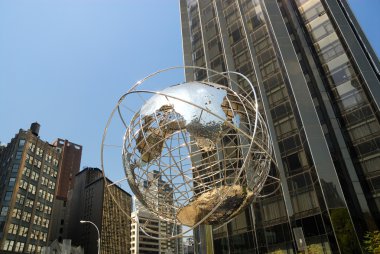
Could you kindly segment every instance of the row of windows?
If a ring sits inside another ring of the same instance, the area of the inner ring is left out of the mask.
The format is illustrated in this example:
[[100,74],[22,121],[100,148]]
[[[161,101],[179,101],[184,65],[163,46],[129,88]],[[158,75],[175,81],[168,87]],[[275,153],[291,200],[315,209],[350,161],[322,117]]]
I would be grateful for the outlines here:
[[[38,146],[36,150],[36,145],[32,143],[29,143],[29,150],[32,152],[36,151],[36,155],[40,157],[42,157],[44,152],[44,150]],[[46,154],[45,157],[45,161],[49,163],[52,163],[53,161],[53,165],[56,166],[58,165],[58,160],[55,158],[50,154]],[[27,159],[31,165],[31,160],[33,160],[33,157]]]
[[31,213],[26,211],[21,211],[20,209],[14,208],[16,209],[13,209],[12,213],[12,217],[16,219],[22,220],[26,222],[30,222],[31,218]]
[[235,4],[231,4],[229,7],[224,10],[224,16],[227,23],[227,25],[229,25],[236,21],[238,17],[238,11]]
[[247,24],[248,30],[251,32],[256,29],[265,24],[263,13],[260,7],[254,9],[259,10],[258,12],[252,12],[247,15],[246,14]]
[[380,127],[376,119],[372,119],[365,122],[363,122],[358,125],[349,128],[349,134],[351,139],[354,143],[358,143],[367,139],[373,138],[374,136],[378,136],[380,131]]
[[22,179],[20,181],[19,187],[24,190],[26,190],[33,195],[35,195],[36,191],[36,186],[34,184],[30,183],[28,185],[28,182]]
[[50,202],[53,202],[54,195],[44,190],[40,189],[38,195],[40,197]]
[[20,225],[14,224],[10,224],[8,230],[8,234],[18,235],[22,237],[27,237],[28,232],[28,228]]
[[46,213],[44,214],[49,214],[50,216],[52,209],[52,207],[48,205],[44,205],[43,203],[39,202],[37,202],[36,209],[38,211]]
[[[31,199],[24,197],[26,196],[18,192],[16,199],[16,203],[20,205],[21,206],[23,206],[31,208],[33,207],[34,201]],[[42,204],[41,202],[37,201],[36,208],[39,211],[44,212],[47,214],[51,214],[51,210],[52,208],[50,206]]]
[[30,244],[29,242],[27,249],[27,253],[40,253],[41,251],[41,246],[37,246],[33,244]]
[[47,240],[47,234],[48,233],[44,232],[34,229],[32,229],[30,236],[30,238],[35,240],[40,241],[46,242]]
[[56,178],[58,173],[57,174],[57,170],[54,169],[49,166],[45,165],[43,167],[43,173],[44,173],[51,176],[52,177]]
[[364,159],[361,162],[361,164],[363,168],[364,172],[367,176],[372,176],[370,175],[377,174],[379,170],[380,172],[380,156],[375,156],[377,157],[372,157]]
[[[2,247],[2,250],[11,251],[13,250],[13,251],[18,253],[23,252],[25,243],[21,242],[16,242],[12,240],[5,240]],[[14,249],[13,248],[14,246]]]
[[303,19],[304,19],[305,23],[308,23],[313,20],[325,14],[325,11],[320,1],[315,1],[314,4],[309,4],[298,7],[301,14]]
[[316,19],[306,25],[306,27],[310,34],[314,42],[318,41],[323,38],[334,32],[334,31],[333,27],[326,14],[325,14],[321,16],[320,16]]
[[41,185],[46,186],[50,189],[53,190],[55,189],[55,182],[52,181],[45,177],[42,177],[41,180]]
[[[35,152],[35,154],[40,157],[42,157],[44,152],[44,151],[41,147],[37,147],[36,149],[36,145],[34,143],[30,142],[29,145],[29,150],[32,152],[36,151]],[[48,156],[47,154],[46,156]]]
[[47,228],[48,228],[50,220],[49,222],[49,219],[47,219],[37,215],[35,215],[33,219],[33,223],[36,225],[41,226]]
[[375,177],[367,179],[370,184],[369,185],[371,191],[375,193],[379,191],[380,191],[380,177],[378,176],[376,177]]
[[[19,209],[15,208],[12,212],[12,216],[13,218],[27,222],[30,222],[32,214],[31,213],[26,211],[22,211]],[[34,215],[33,219],[33,223],[38,226],[42,226],[43,227],[48,228],[50,220],[37,215]],[[17,228],[13,227],[12,230],[16,230],[17,232]],[[20,229],[21,231],[21,228]]]
[[30,179],[35,180],[33,181],[38,181],[39,175],[38,173],[32,170],[26,166],[25,166],[23,170],[23,175]]
[[344,49],[337,36],[336,33],[332,33],[321,40],[315,43],[314,46],[317,52],[317,53],[323,62],[327,62],[329,61],[333,58],[344,53]]

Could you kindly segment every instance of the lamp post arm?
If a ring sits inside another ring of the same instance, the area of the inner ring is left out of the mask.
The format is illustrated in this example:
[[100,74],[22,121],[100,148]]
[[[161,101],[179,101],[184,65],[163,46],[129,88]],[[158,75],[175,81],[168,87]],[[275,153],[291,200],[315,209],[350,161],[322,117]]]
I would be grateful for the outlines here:
[[100,232],[96,224],[91,221],[87,221],[81,220],[80,223],[87,223],[91,224],[96,228],[98,236],[97,243],[98,247],[97,245],[98,249],[98,254],[100,254]]

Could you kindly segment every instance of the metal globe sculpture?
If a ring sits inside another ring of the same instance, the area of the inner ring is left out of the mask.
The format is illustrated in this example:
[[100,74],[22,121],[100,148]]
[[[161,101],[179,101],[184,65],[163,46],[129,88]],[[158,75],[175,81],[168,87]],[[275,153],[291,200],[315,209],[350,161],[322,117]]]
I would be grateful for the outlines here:
[[[250,84],[246,90],[230,79],[228,86],[202,81],[183,83],[171,86],[159,91],[139,89],[144,81],[160,73],[160,71],[139,82],[121,98],[116,108],[125,127],[123,143],[122,157],[126,178],[131,189],[143,206],[160,219],[176,224],[187,226],[191,229],[202,223],[206,224],[219,225],[228,221],[249,205],[259,194],[266,180],[272,161],[272,146],[270,136],[264,120],[258,111],[257,101],[252,84],[240,73],[232,73],[241,76]],[[144,98],[139,105],[135,106],[135,110],[129,110],[128,116],[120,112],[120,103],[132,95]],[[215,73],[220,75],[228,78],[225,73]]]

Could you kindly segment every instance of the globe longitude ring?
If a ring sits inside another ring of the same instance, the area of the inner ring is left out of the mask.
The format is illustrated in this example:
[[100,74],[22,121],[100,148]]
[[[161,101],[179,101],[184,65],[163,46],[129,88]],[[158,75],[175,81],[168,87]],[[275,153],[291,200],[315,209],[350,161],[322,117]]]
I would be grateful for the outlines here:
[[[186,66],[184,67],[173,67],[153,73],[135,84],[127,93],[122,96],[111,115],[103,136],[102,149],[102,168],[104,173],[103,153],[104,143],[110,122],[117,111],[125,130],[123,139],[122,158],[126,179],[131,189],[141,205],[140,207],[156,217],[174,225],[183,225],[188,227],[187,231],[161,237],[168,238],[179,237],[201,224],[219,225],[228,221],[249,205],[260,192],[266,180],[272,161],[272,142],[265,122],[258,110],[257,97],[252,83],[243,74],[232,72],[220,73],[206,68]],[[162,73],[181,68],[184,69],[203,70],[226,80],[227,85],[222,85],[207,81],[196,81],[177,84],[158,91],[144,87],[144,83]],[[123,113],[121,106],[127,101],[134,105],[128,107],[128,113]],[[144,231],[151,235],[157,236],[152,228],[145,225]],[[244,82],[237,83],[231,76],[240,77]],[[124,208],[118,203],[119,208]]]

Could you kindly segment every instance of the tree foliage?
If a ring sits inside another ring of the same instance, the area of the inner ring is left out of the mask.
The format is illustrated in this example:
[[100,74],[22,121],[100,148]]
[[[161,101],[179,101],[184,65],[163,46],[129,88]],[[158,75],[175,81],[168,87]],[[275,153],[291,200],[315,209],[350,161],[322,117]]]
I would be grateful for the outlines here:
[[369,232],[368,231],[364,237],[364,242],[363,242],[365,250],[369,253],[371,253],[380,254],[380,231],[376,230],[376,231]]
[[358,241],[356,237],[356,233],[354,229],[347,209],[341,208],[337,208],[339,209],[334,209],[330,210],[330,214],[334,229],[338,242],[341,253],[360,253],[362,252]]

